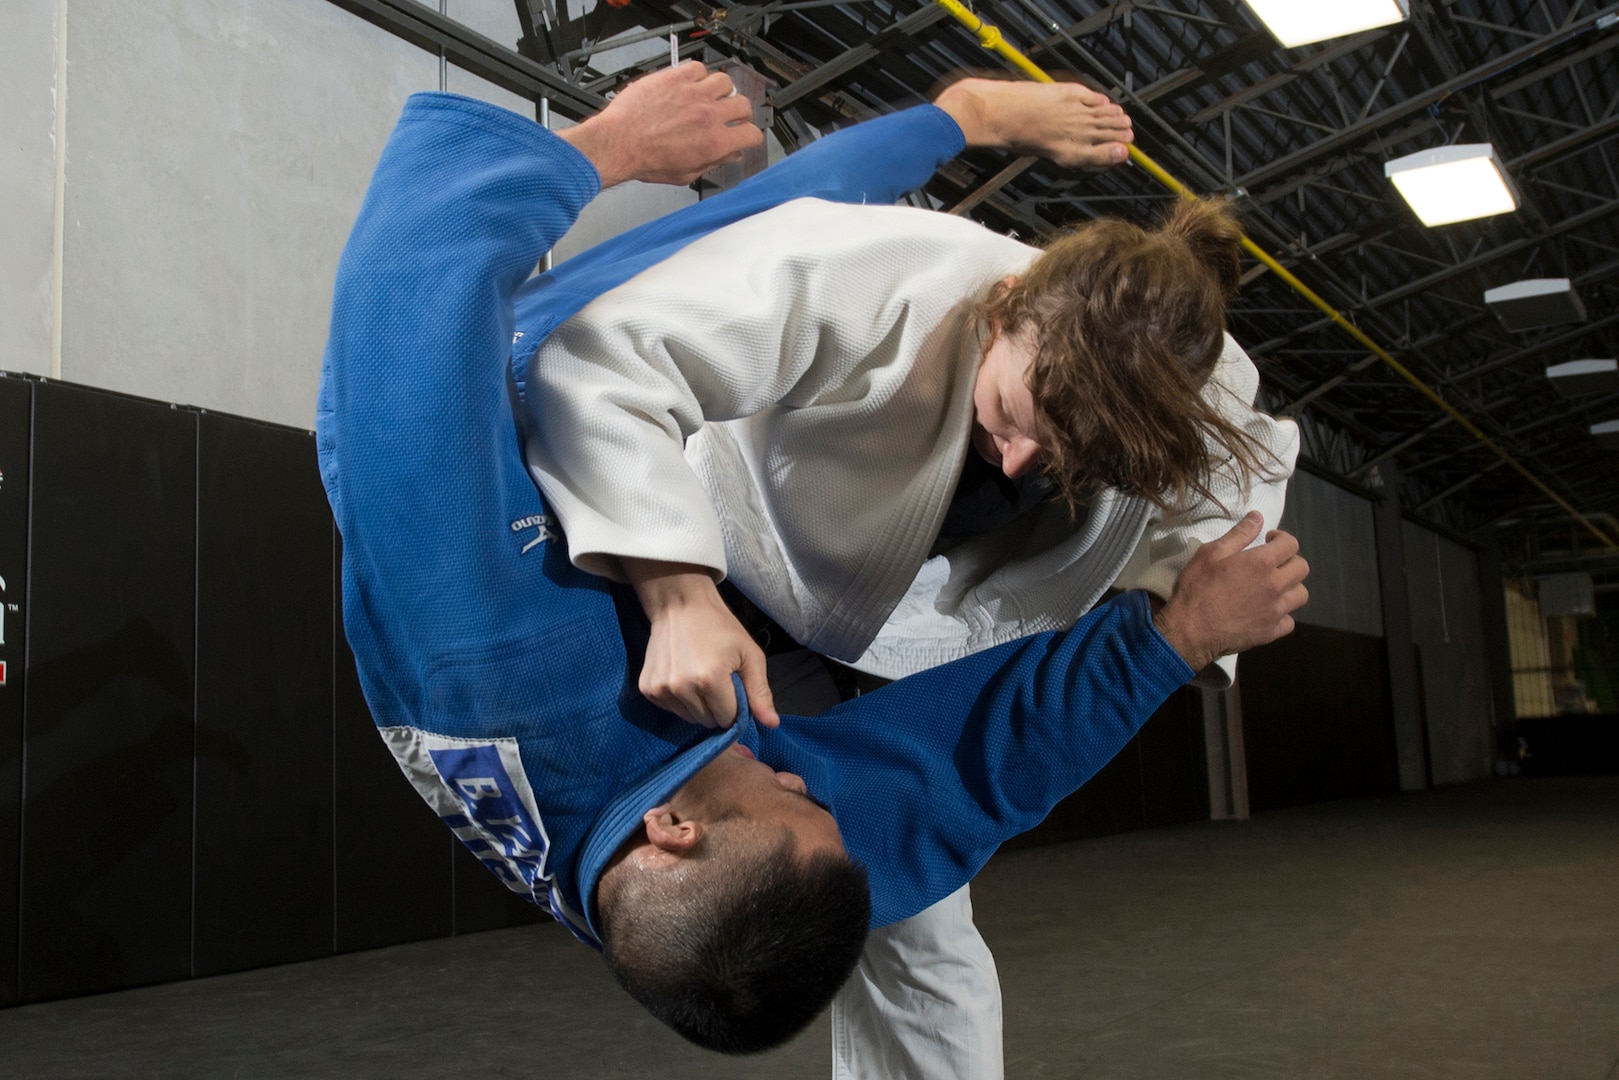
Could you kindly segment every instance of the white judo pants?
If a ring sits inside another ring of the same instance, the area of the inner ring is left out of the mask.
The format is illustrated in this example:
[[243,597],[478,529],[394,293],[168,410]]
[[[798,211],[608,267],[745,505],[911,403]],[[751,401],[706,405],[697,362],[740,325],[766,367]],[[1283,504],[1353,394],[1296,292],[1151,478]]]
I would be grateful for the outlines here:
[[993,957],[973,923],[968,886],[964,887],[914,917],[872,932],[855,973],[834,1000],[832,1010],[833,1080],[1001,1080],[1003,1070],[1001,993]]
[[[993,956],[974,925],[967,885],[917,915],[871,933],[855,973],[834,1000],[832,1008],[833,1080],[1003,1080],[1002,997]],[[778,709],[812,715],[838,703],[837,691],[820,662],[803,650],[768,657],[768,672]]]

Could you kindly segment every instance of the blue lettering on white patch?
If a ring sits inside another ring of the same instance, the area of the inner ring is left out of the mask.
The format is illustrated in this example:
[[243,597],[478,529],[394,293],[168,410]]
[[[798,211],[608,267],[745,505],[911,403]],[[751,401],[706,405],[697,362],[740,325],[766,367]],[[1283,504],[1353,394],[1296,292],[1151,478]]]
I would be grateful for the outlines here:
[[515,891],[533,896],[535,883],[546,877],[544,865],[548,844],[536,814],[525,807],[493,743],[452,749],[431,749],[428,754],[440,776],[460,801],[465,811],[443,818],[458,838],[501,880]]
[[547,909],[579,939],[600,949],[582,916],[569,905],[547,867],[549,841],[514,738],[466,739],[436,735],[411,726],[382,727],[378,730],[416,790],[475,856],[512,891]]

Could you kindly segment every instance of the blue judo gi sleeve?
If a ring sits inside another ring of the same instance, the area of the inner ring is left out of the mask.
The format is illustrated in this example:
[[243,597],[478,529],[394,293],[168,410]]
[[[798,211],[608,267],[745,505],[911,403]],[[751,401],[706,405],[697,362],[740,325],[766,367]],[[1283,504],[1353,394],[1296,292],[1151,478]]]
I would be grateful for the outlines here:
[[969,881],[1001,844],[1039,824],[1059,801],[1079,788],[1123,748],[1164,701],[1194,673],[1154,628],[1147,594],[1131,591],[1097,607],[1069,630],[1030,636],[902,679],[812,718],[785,718],[780,729],[750,731],[760,761],[801,774],[812,792],[833,808],[850,854],[869,868],[875,927],[917,914]]
[[939,167],[960,153],[966,142],[956,122],[935,106],[926,104],[840,130],[800,150],[731,189],[626,232],[572,258],[526,284],[515,298],[520,339],[514,353],[513,379],[519,397],[526,388],[526,365],[546,334],[592,300],[714,230],[800,197],[855,204],[890,204],[927,181]]
[[397,699],[417,693],[423,669],[444,651],[524,638],[557,617],[553,604],[535,602],[535,588],[593,592],[602,617],[613,618],[612,606],[594,578],[580,572],[564,574],[554,558],[515,558],[527,542],[546,533],[544,505],[521,460],[504,379],[514,328],[513,296],[541,257],[599,191],[597,171],[577,150],[535,124],[517,125],[509,112],[479,102],[441,95],[414,95],[384,151],[340,263],[316,417],[321,472],[345,545],[345,620],[378,724],[415,722],[422,703]]

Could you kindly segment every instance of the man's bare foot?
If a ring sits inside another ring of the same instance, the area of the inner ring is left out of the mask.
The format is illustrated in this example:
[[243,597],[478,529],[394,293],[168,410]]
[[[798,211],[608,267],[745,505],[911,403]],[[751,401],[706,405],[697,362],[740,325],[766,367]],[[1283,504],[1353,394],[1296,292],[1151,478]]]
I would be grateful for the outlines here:
[[969,78],[954,83],[940,94],[934,103],[958,122],[969,146],[994,148],[1044,157],[1069,168],[1099,168],[1120,164],[1128,158],[1127,144],[1133,141],[1132,123],[1126,112],[1104,95],[1076,83],[1042,83]]

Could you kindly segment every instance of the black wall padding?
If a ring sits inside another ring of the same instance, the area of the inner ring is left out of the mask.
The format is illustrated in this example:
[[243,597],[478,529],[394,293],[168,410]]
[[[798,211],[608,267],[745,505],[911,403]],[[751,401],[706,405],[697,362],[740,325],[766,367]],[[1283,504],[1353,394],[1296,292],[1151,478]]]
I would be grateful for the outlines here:
[[1399,783],[1384,643],[1380,638],[1300,623],[1293,634],[1243,655],[1239,669],[1242,693],[1242,717],[1251,810],[1258,812],[1335,799],[1397,792]]
[[[335,701],[335,818],[336,946],[340,952],[445,936],[453,933],[451,849],[462,847],[412,788],[379,736],[363,699],[352,655],[340,630],[340,596],[334,590],[332,616],[336,630]],[[336,574],[340,561],[340,540],[334,540],[330,557]],[[504,891],[504,887],[485,871],[491,885]]]
[[1201,691],[1188,687],[1176,693],[1138,735],[1141,758],[1143,820],[1146,828],[1205,820],[1209,818],[1208,774]]
[[331,517],[319,479],[314,445],[306,433],[205,413],[200,418],[198,461],[195,975],[205,975],[327,955],[333,951],[333,653]]
[[17,1002],[18,892],[26,634],[27,557],[29,468],[32,398],[32,384],[0,379],[0,583],[0,664],[4,664],[4,677],[0,679],[0,1008]]
[[24,1001],[186,977],[191,969],[194,657],[195,653],[196,413],[54,383],[34,386],[28,696],[24,723],[26,756],[21,862],[20,992]]
[[[499,882],[464,845],[456,843],[453,862],[454,932],[458,934],[471,933],[537,923],[553,921],[547,912],[525,901]],[[559,927],[558,932],[567,933]]]
[[[417,796],[376,734],[340,627],[340,544],[320,487],[311,433],[62,384],[0,375],[0,578],[4,578],[6,685],[0,687],[0,1006],[125,987],[547,920],[547,913],[516,898],[463,849]],[[1030,837],[1037,843],[1207,816],[1201,726],[1195,691],[1181,691],[1118,757]]]
[[1200,693],[1192,688],[1181,688],[1155,712],[1134,738],[1084,786],[1056,806],[1041,825],[1003,846],[1009,850],[1114,834],[1151,826],[1207,820],[1209,807]]
[[320,483],[311,433],[62,384],[0,375],[0,599],[6,672],[0,691],[0,1006],[313,958],[339,952],[547,920],[547,913],[518,900],[464,851],[415,793],[376,734],[340,627],[340,544]]

